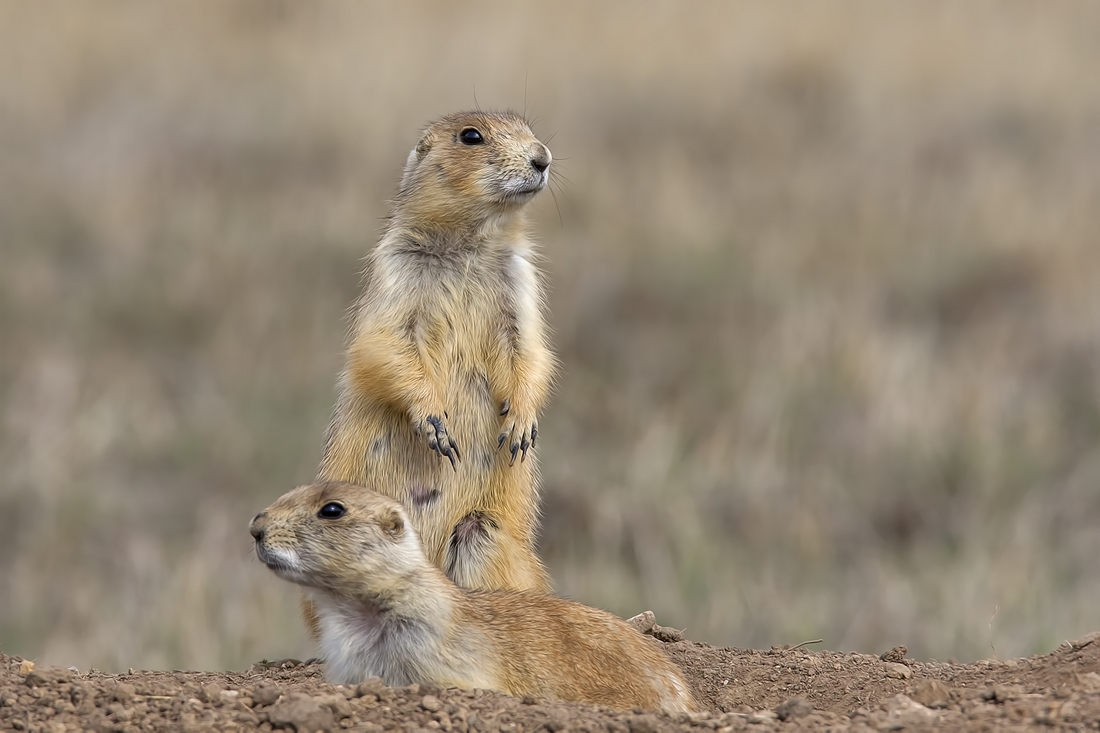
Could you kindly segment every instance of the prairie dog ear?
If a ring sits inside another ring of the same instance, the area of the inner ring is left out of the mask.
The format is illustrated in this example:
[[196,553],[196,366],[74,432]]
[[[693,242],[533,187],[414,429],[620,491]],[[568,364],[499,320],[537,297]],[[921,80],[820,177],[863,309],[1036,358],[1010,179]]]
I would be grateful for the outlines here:
[[378,520],[379,525],[386,536],[394,540],[398,540],[403,536],[405,529],[405,519],[397,509],[388,508],[384,509]]
[[417,163],[418,162],[423,159],[426,154],[430,151],[432,144],[428,136],[425,136],[420,139],[412,152],[415,154]]
[[428,136],[426,135],[421,138],[412,151],[408,155],[403,173],[400,189],[405,189],[409,184],[411,179],[419,164],[431,149],[432,143]]

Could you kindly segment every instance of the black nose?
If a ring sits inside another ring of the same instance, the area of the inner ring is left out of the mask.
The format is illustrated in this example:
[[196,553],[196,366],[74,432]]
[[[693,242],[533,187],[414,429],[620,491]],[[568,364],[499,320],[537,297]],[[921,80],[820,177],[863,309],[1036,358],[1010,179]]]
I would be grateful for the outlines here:
[[262,540],[264,536],[264,529],[257,524],[257,520],[259,520],[262,515],[262,513],[255,516],[250,524],[249,530],[254,539],[258,541]]
[[530,161],[531,165],[540,173],[544,173],[549,166],[551,161],[548,155],[543,154],[531,158]]

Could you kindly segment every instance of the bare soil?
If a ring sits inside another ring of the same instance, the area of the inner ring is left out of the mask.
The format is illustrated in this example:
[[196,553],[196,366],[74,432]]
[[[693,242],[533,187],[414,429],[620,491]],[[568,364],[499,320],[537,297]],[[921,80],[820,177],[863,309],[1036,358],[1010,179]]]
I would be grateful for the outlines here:
[[320,663],[291,660],[258,663],[245,672],[140,671],[117,675],[38,666],[0,652],[0,729],[21,731],[284,730],[437,730],[466,732],[560,730],[648,733],[686,729],[733,730],[1023,730],[1041,727],[1069,730],[1100,730],[1100,635],[1100,631],[1031,658],[960,664],[913,661],[902,646],[878,655],[778,648],[767,651],[718,648],[688,641],[665,642],[664,647],[691,681],[706,712],[674,715],[513,698],[500,693],[416,686],[388,689],[375,678],[355,687],[326,685]]

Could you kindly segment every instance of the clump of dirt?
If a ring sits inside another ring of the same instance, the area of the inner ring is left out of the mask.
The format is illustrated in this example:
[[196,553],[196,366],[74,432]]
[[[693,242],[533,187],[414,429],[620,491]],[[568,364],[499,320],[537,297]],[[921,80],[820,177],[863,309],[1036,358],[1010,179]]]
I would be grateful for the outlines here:
[[687,641],[665,642],[664,648],[683,669],[706,711],[687,715],[516,699],[500,693],[417,686],[390,689],[374,678],[356,686],[334,686],[324,683],[321,664],[292,661],[258,663],[246,672],[136,672],[114,675],[35,665],[0,653],[0,729],[22,731],[185,731],[278,730],[307,731],[351,729],[376,733],[386,730],[437,730],[467,733],[498,731],[610,731],[614,733],[653,733],[691,729],[724,731],[949,729],[954,730],[1023,730],[1041,726],[1076,730],[1100,728],[1100,635],[1099,631],[1049,653],[1024,659],[960,664],[915,662],[899,647],[881,655],[774,648],[769,651],[725,649]]

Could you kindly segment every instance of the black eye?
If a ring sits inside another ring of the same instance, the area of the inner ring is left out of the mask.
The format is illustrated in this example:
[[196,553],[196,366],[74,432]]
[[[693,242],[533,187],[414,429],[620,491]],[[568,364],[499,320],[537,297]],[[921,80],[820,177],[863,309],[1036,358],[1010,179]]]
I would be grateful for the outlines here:
[[344,506],[336,502],[329,502],[321,508],[318,513],[318,517],[326,519],[337,519],[343,516],[347,512]]
[[479,145],[484,143],[484,140],[480,132],[475,128],[470,127],[462,130],[459,135],[460,140],[467,145]]

